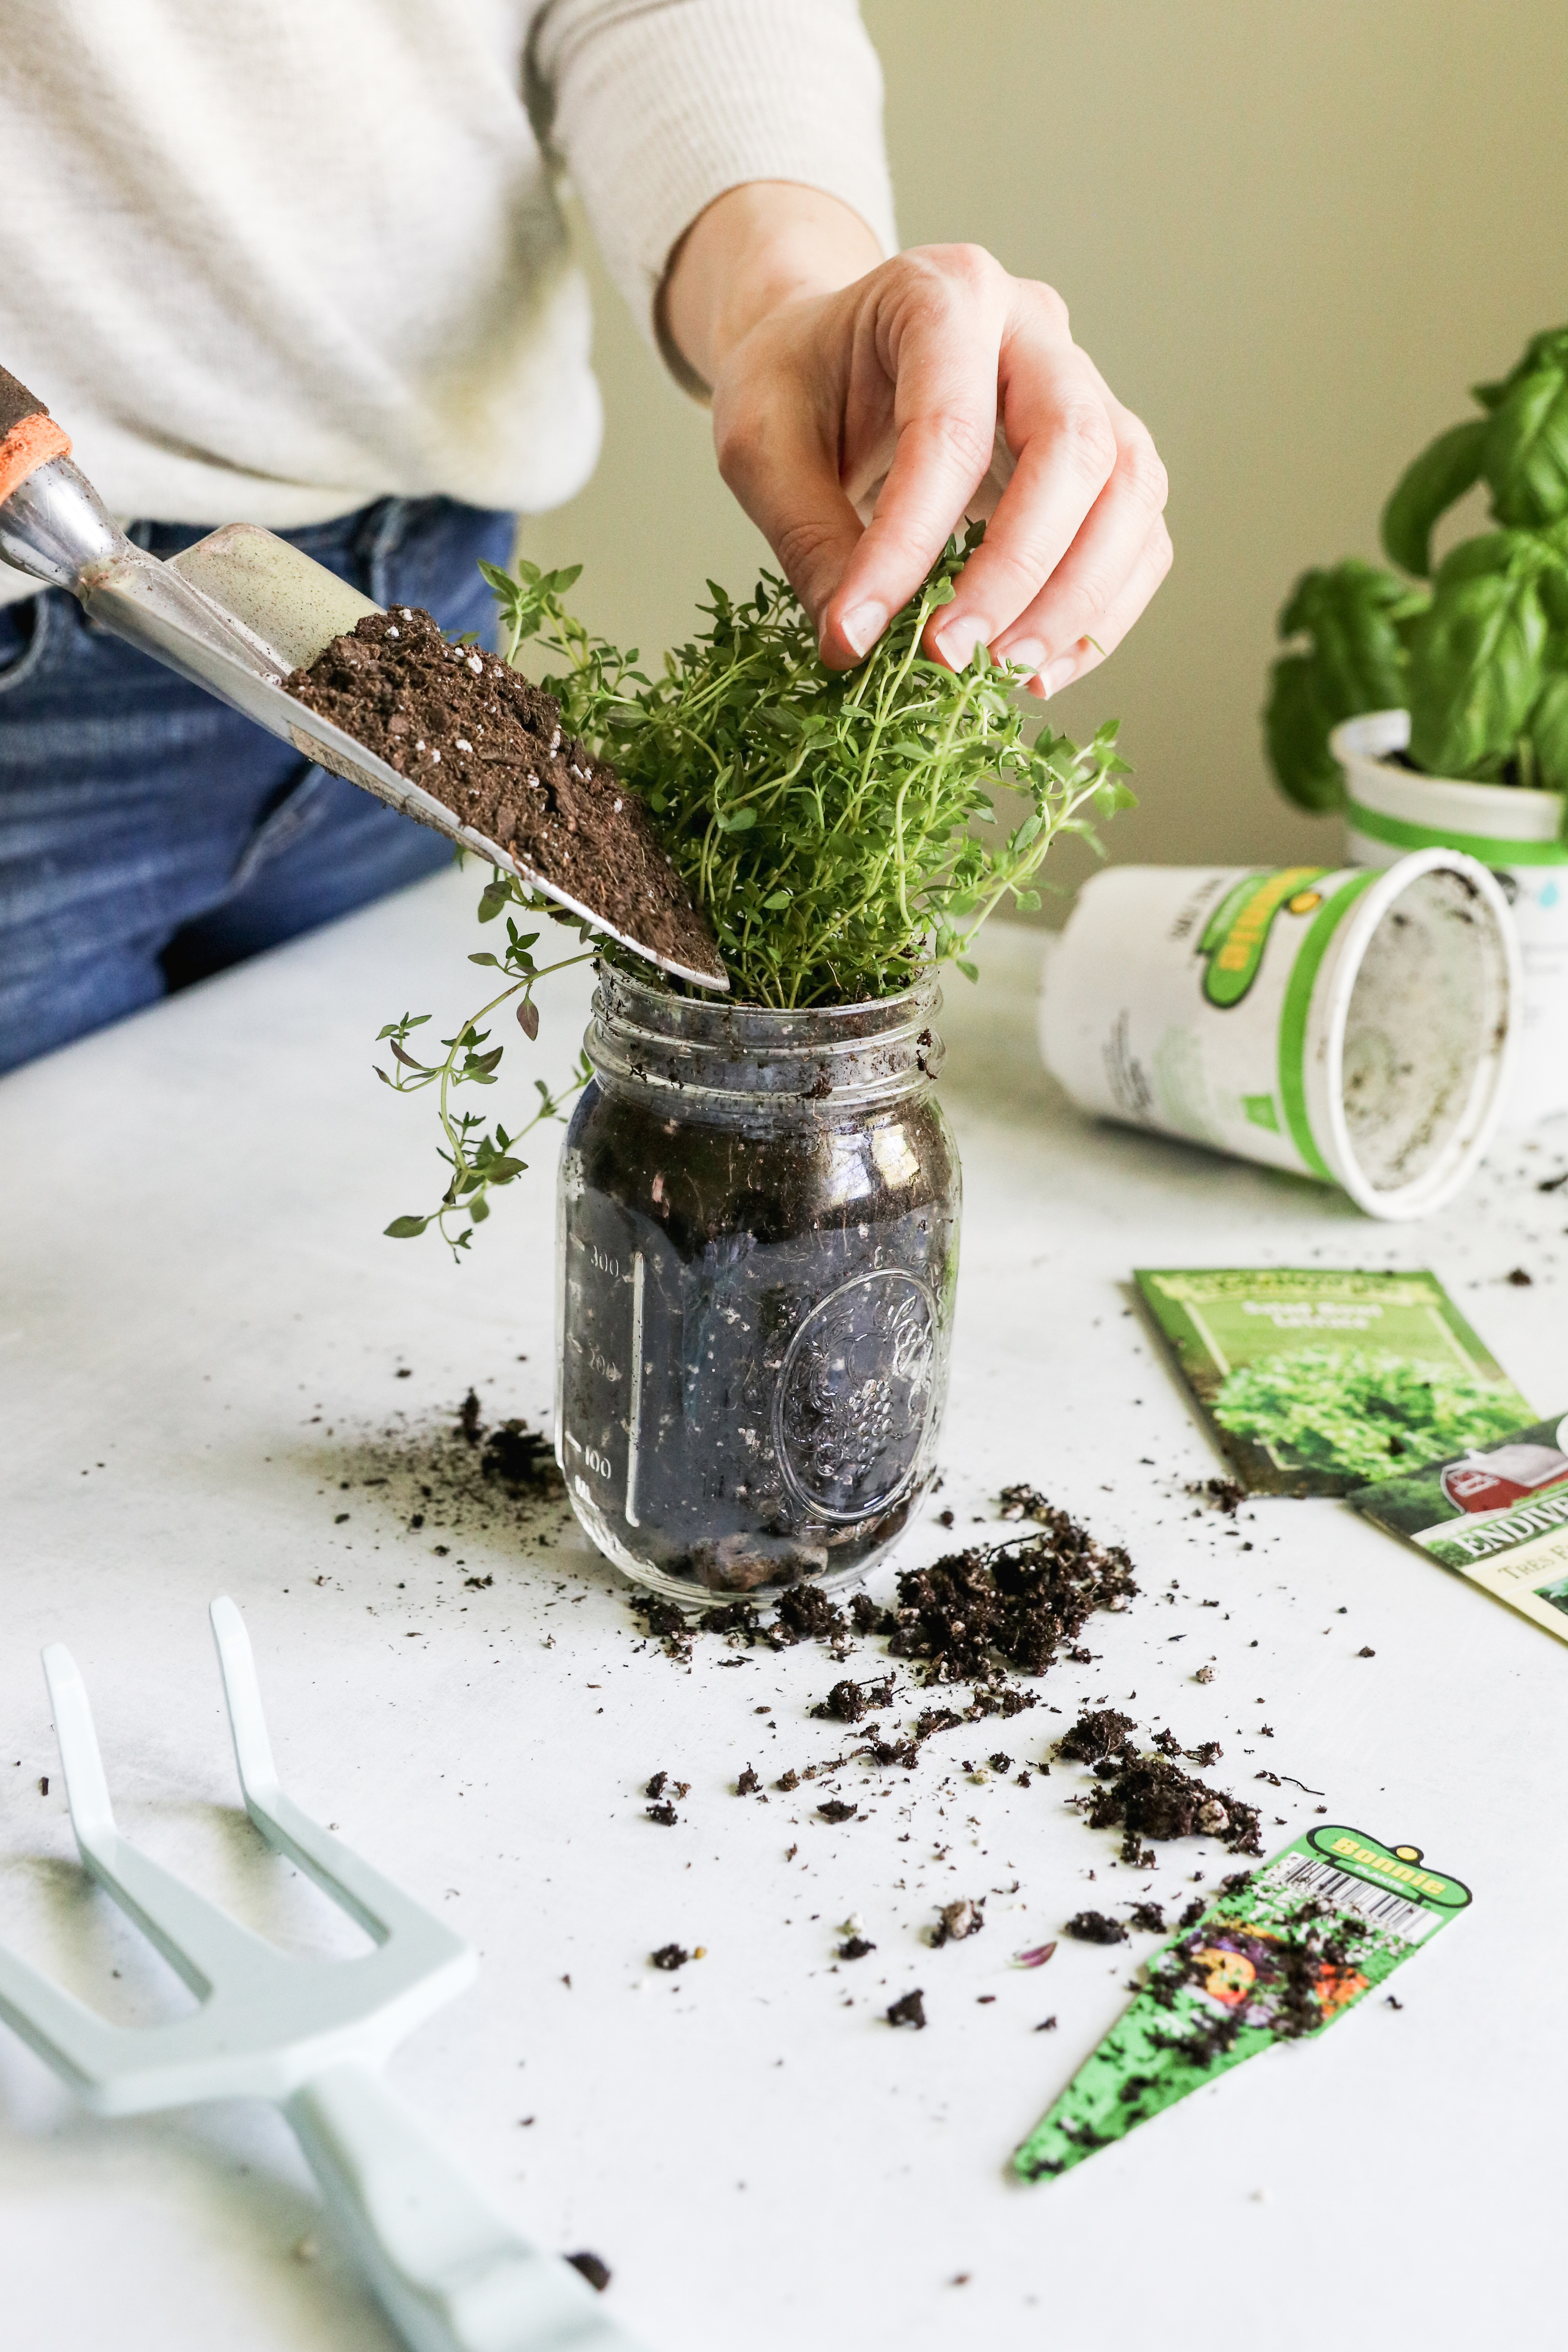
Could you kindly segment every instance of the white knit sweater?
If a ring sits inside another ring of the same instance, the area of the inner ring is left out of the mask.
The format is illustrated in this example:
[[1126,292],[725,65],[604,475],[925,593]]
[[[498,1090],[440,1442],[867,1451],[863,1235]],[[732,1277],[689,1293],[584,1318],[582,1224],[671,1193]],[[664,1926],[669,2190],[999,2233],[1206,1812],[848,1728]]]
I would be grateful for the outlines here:
[[[880,131],[880,72],[850,0],[5,0],[0,54],[0,362],[31,386],[73,437],[77,458],[116,514],[202,522],[243,520],[284,529],[343,514],[380,496],[446,494],[482,506],[537,512],[570,498],[592,472],[602,433],[585,285],[571,261],[554,184],[569,173],[615,278],[649,334],[653,298],[673,245],[702,208],[724,189],[759,177],[808,184],[846,200],[891,251],[895,230]],[[0,565],[0,602],[32,586]]]

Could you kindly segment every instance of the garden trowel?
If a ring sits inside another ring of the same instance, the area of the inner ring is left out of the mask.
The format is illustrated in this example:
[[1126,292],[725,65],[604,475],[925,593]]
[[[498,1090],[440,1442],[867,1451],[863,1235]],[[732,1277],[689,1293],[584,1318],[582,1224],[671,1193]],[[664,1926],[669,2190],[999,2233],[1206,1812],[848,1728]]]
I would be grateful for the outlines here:
[[[468,824],[429,793],[284,690],[282,681],[380,606],[281,539],[257,525],[226,524],[165,562],[135,546],[110,518],[93,487],[71,460],[69,438],[33,394],[0,368],[0,558],[30,576],[74,593],[94,621],[225,702],[317,763],[485,858],[577,918],[679,978],[710,989],[727,990],[729,979],[710,941],[686,963],[616,927],[604,912]],[[704,926],[694,910],[689,929],[698,940]]]

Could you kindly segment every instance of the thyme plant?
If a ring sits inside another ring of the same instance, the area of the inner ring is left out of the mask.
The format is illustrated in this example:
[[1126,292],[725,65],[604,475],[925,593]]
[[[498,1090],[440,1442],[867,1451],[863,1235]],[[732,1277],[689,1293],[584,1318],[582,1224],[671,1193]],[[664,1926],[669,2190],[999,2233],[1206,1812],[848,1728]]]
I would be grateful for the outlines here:
[[[864,663],[844,674],[820,663],[812,623],[784,582],[764,572],[752,598],[737,601],[710,581],[709,626],[667,656],[656,679],[568,614],[561,592],[576,576],[483,568],[500,604],[509,659],[532,636],[567,667],[540,682],[561,701],[567,722],[639,793],[676,866],[711,921],[738,1001],[784,1007],[856,1002],[897,992],[926,963],[952,961],[973,979],[968,949],[982,922],[1005,898],[1022,909],[1039,906],[1033,884],[1052,841],[1131,803],[1110,720],[1084,750],[1047,728],[1032,744],[1014,693],[1027,675],[994,662],[984,647],[957,674],[923,656],[920,637],[932,612],[953,598],[955,575],[982,533],[977,528],[962,548],[953,541]],[[1029,810],[1011,833],[991,841],[971,829],[995,827],[994,788],[1023,795]]]
[[[765,572],[750,598],[738,601],[709,582],[708,626],[665,657],[661,675],[591,633],[563,602],[581,567],[549,572],[523,560],[513,572],[480,566],[497,598],[504,654],[512,664],[534,639],[552,667],[538,681],[561,705],[565,728],[609,761],[641,796],[668,856],[711,921],[736,1001],[791,1009],[896,993],[931,962],[952,962],[976,978],[969,950],[984,919],[1005,898],[1023,910],[1040,903],[1034,885],[1051,843],[1077,833],[1097,845],[1092,822],[1132,803],[1108,721],[1085,749],[1046,728],[1032,743],[1015,694],[1028,674],[996,663],[982,646],[964,672],[951,672],[920,650],[932,612],[953,598],[955,575],[977,541],[952,542],[868,656],[848,673],[828,671],[818,657],[814,627],[787,583]],[[489,1213],[489,1192],[515,1180],[526,1164],[515,1154],[523,1134],[557,1115],[591,1074],[581,1058],[572,1087],[557,1097],[538,1080],[539,1108],[514,1132],[452,1101],[457,1087],[496,1084],[503,1049],[482,1024],[515,998],[517,1020],[530,1040],[538,1033],[532,990],[545,973],[594,954],[620,954],[605,941],[545,969],[532,960],[538,931],[524,933],[507,912],[507,947],[469,961],[500,971],[508,983],[426,1062],[409,1048],[411,1035],[431,1016],[405,1014],[380,1031],[395,1065],[377,1075],[399,1093],[436,1087],[449,1178],[439,1207],[398,1218],[385,1230],[410,1239],[434,1223],[456,1252]],[[513,908],[526,916],[553,911],[515,877],[497,873],[481,895],[482,923]],[[1010,831],[999,833],[993,792],[1010,790],[1029,804]]]

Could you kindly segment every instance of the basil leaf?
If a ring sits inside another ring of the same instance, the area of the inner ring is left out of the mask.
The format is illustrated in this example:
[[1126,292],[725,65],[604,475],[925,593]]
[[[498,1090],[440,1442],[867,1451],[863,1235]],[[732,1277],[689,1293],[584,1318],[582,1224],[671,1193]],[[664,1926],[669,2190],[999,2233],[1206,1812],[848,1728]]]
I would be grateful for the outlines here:
[[1405,470],[1386,505],[1382,518],[1382,543],[1391,561],[1420,578],[1427,577],[1431,570],[1431,532],[1437,520],[1479,479],[1484,452],[1491,428],[1485,417],[1467,421],[1438,436]]
[[1544,789],[1568,793],[1568,673],[1559,670],[1548,674],[1529,719],[1528,732],[1534,749],[1537,783]]
[[1568,512],[1568,358],[1557,357],[1531,370],[1510,386],[1487,425],[1483,469],[1492,490],[1494,515],[1504,524],[1526,528],[1544,526]]
[[1337,807],[1342,801],[1342,777],[1328,748],[1328,734],[1342,719],[1363,712],[1402,705],[1405,698],[1404,647],[1398,625],[1410,607],[1413,592],[1392,575],[1353,558],[1331,569],[1309,571],[1299,579],[1279,618],[1280,638],[1308,636],[1307,650],[1287,654],[1273,665],[1271,689],[1264,718],[1268,753],[1281,786],[1299,804],[1316,811]]
[[1408,688],[1412,720],[1409,756],[1416,766],[1436,776],[1464,779],[1483,763],[1510,752],[1541,688],[1547,625],[1538,584],[1539,561],[1531,548],[1508,544],[1516,535],[1499,533],[1458,548],[1439,569],[1433,604],[1408,630]]

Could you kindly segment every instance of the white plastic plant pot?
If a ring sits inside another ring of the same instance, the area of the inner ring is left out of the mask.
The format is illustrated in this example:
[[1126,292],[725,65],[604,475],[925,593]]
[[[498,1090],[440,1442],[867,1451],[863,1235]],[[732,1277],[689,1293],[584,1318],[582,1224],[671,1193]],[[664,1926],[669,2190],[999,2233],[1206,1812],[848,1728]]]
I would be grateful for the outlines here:
[[1523,978],[1519,1045],[1502,1120],[1510,1128],[1531,1125],[1568,1108],[1568,841],[1563,840],[1563,796],[1554,793],[1429,778],[1389,761],[1409,741],[1409,713],[1401,709],[1373,713],[1346,721],[1331,735],[1331,748],[1347,777],[1347,856],[1356,866],[1388,867],[1414,849],[1442,846],[1463,852],[1493,871],[1510,904],[1520,943]]
[[1456,1195],[1480,1158],[1500,1116],[1521,986],[1518,947],[1504,893],[1485,866],[1446,849],[1415,853],[1387,870],[1112,867],[1084,885],[1064,932],[1047,953],[1039,1034],[1046,1064],[1080,1107],[1098,1114],[1339,1186],[1368,1214],[1403,1221],[1432,1213]]

